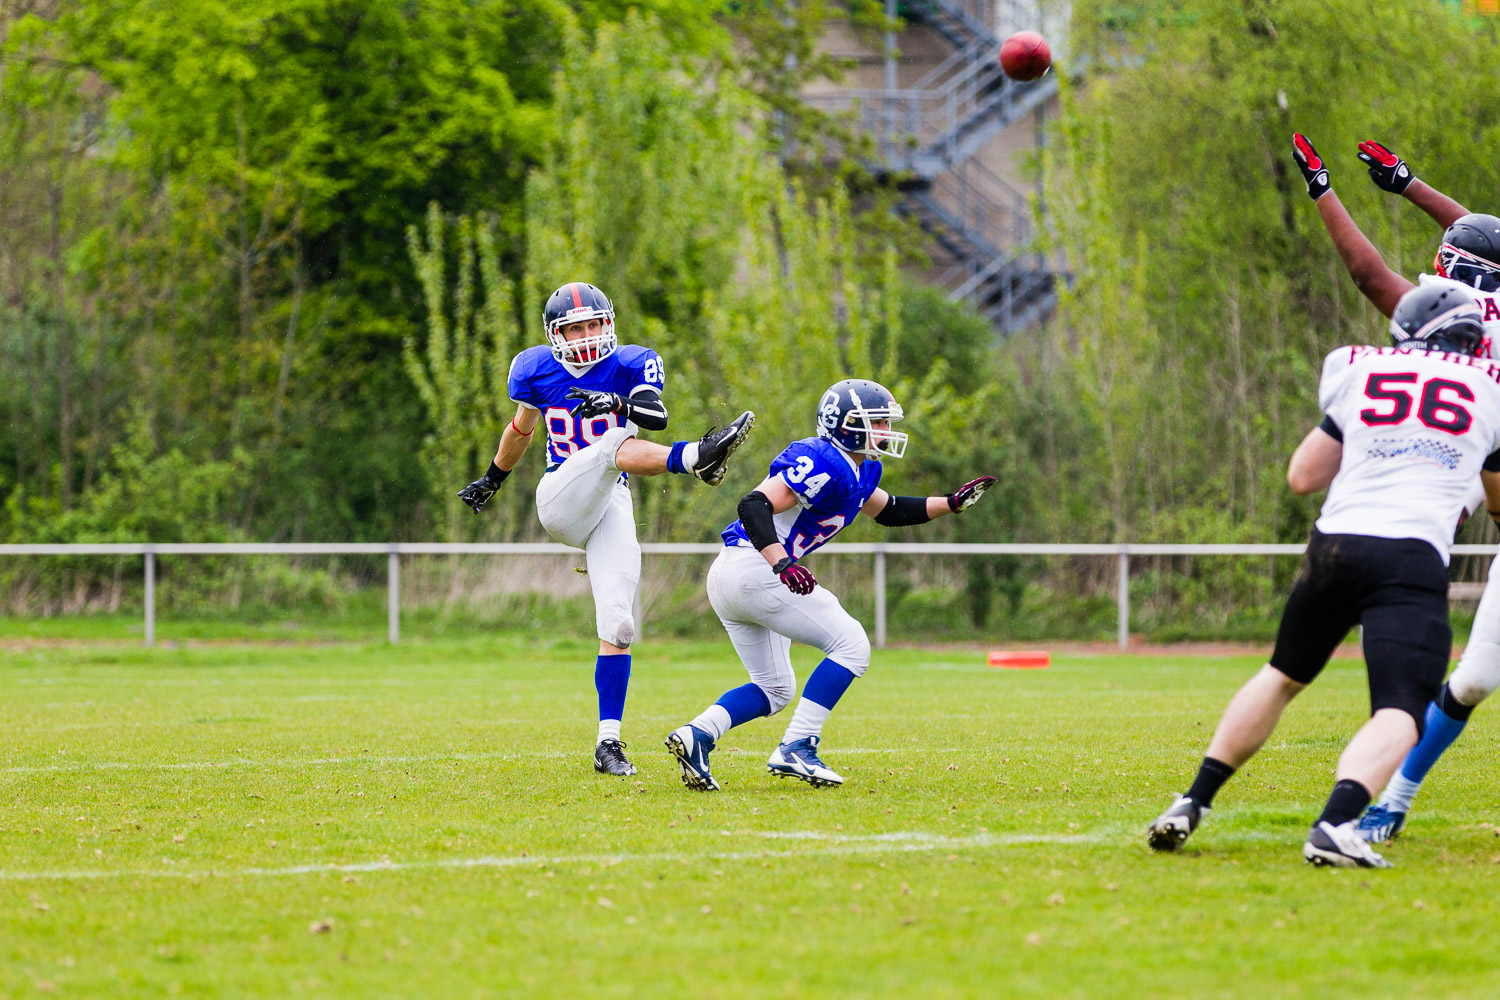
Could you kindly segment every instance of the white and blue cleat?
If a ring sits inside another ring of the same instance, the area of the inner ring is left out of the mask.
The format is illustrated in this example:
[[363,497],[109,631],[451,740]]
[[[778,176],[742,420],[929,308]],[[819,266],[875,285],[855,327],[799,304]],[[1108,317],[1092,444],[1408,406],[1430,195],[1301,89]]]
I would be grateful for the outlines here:
[[1317,822],[1310,831],[1303,850],[1305,861],[1318,867],[1373,868],[1391,868],[1392,864],[1370,848],[1369,844],[1357,833],[1355,821],[1350,821],[1336,826],[1326,821]]
[[681,766],[683,782],[688,788],[705,791],[716,791],[721,788],[710,772],[709,755],[715,748],[716,743],[708,733],[691,725],[684,725],[667,736],[665,746],[678,760]]
[[1384,843],[1395,839],[1403,831],[1406,824],[1407,812],[1397,811],[1382,803],[1377,803],[1368,807],[1356,827],[1356,833],[1361,839],[1374,844]]
[[796,777],[816,787],[833,787],[842,785],[845,779],[829,768],[819,758],[817,752],[820,740],[818,736],[811,736],[779,745],[772,753],[767,763],[767,771],[782,777]]

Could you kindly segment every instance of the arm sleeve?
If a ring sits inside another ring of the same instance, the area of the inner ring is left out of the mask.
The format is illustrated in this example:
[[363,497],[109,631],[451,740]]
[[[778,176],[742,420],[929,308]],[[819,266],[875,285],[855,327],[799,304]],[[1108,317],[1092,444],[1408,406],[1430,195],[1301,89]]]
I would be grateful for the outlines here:
[[753,546],[759,550],[778,541],[773,520],[773,507],[769,498],[759,491],[753,491],[741,499],[738,506],[738,514],[742,525]]
[[1488,456],[1483,463],[1483,470],[1493,472],[1500,472],[1500,451],[1496,451]]
[[925,523],[931,519],[927,512],[927,497],[898,496],[892,495],[886,505],[874,517],[875,522],[886,527],[904,526]]
[[1342,444],[1343,438],[1342,430],[1330,415],[1326,415],[1318,427],[1331,437]]
[[632,421],[644,430],[658,431],[667,429],[668,414],[658,392],[643,386],[638,386],[627,399],[623,400],[623,408],[622,413],[626,419]]

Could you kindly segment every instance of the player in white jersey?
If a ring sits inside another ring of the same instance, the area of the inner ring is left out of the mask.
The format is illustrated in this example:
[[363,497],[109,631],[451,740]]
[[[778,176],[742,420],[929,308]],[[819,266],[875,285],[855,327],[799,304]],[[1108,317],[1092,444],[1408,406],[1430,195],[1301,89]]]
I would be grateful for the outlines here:
[[[1375,844],[1391,840],[1404,829],[1415,796],[1431,767],[1460,734],[1474,708],[1500,686],[1500,560],[1498,556],[1478,607],[1469,640],[1456,669],[1428,709],[1423,737],[1358,824],[1360,835]],[[1495,357],[1500,338],[1500,217],[1469,213],[1464,206],[1416,178],[1406,162],[1382,144],[1371,140],[1359,143],[1359,158],[1368,165],[1371,179],[1381,189],[1406,197],[1446,229],[1434,259],[1435,275],[1419,275],[1419,285],[1455,281],[1470,289],[1483,309],[1486,338],[1480,356]],[[1374,247],[1353,222],[1329,186],[1326,165],[1303,136],[1294,136],[1294,155],[1338,251],[1360,289],[1386,315],[1411,283],[1387,267]],[[1476,481],[1467,508],[1473,511],[1483,496]]]
[[[1416,179],[1403,161],[1377,142],[1361,143],[1359,157],[1369,164],[1372,178],[1381,188],[1403,194],[1446,228],[1434,257],[1434,275],[1420,274],[1416,285],[1451,280],[1467,286],[1482,308],[1486,337],[1479,356],[1495,357],[1493,344],[1500,343],[1500,217],[1468,213],[1465,207]],[[1389,318],[1399,299],[1416,284],[1388,267],[1376,248],[1357,226],[1331,186],[1328,167],[1305,136],[1293,134],[1293,155],[1332,241],[1357,287],[1383,315]]]
[[595,607],[599,652],[594,669],[600,721],[593,762],[596,771],[625,777],[637,773],[620,738],[635,632],[633,605],[641,567],[628,475],[691,474],[715,486],[723,479],[726,461],[755,423],[753,413],[746,411],[720,432],[712,430],[696,442],[678,442],[670,447],[637,439],[637,429],[665,430],[668,416],[661,398],[665,379],[662,358],[651,348],[617,342],[614,307],[602,291],[589,283],[571,282],[558,288],[545,304],[543,320],[546,342],[518,353],[511,366],[507,387],[519,410],[504,432],[495,457],[486,475],[457,493],[478,515],[523,455],[539,422],[547,437],[547,470],[536,487],[537,514],[543,526],[555,540],[584,550]]
[[1441,686],[1452,644],[1447,608],[1447,565],[1452,536],[1473,479],[1483,478],[1488,509],[1500,512],[1500,363],[1475,357],[1483,335],[1482,309],[1461,285],[1414,288],[1397,305],[1390,327],[1396,347],[1343,347],[1327,356],[1318,392],[1325,420],[1302,441],[1288,465],[1288,483],[1299,495],[1329,489],[1299,573],[1286,603],[1271,660],[1231,699],[1193,783],[1148,829],[1149,847],[1175,851],[1198,825],[1222,784],[1260,748],[1293,698],[1312,682],[1355,623],[1362,625],[1372,714],[1339,757],[1335,787],[1303,846],[1304,859],[1319,865],[1389,867],[1357,833],[1357,818],[1422,734],[1426,706]]

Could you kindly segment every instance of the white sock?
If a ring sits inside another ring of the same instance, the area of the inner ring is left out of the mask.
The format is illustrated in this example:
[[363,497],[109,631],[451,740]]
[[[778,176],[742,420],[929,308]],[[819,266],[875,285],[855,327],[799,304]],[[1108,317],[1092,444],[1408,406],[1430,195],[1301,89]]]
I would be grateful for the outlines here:
[[804,697],[799,700],[793,716],[782,738],[782,743],[785,744],[811,736],[818,736],[825,721],[832,710],[819,705]]
[[597,742],[601,742],[607,739],[619,740],[621,733],[621,720],[601,720],[599,723]]
[[689,724],[707,733],[716,742],[721,739],[731,726],[731,719],[727,710],[717,703],[710,706]]
[[1409,812],[1414,798],[1422,783],[1405,778],[1399,771],[1392,777],[1379,799],[1379,803],[1396,812]]
[[689,470],[693,470],[696,466],[699,456],[699,444],[696,440],[687,444],[682,451],[680,458],[685,469]]

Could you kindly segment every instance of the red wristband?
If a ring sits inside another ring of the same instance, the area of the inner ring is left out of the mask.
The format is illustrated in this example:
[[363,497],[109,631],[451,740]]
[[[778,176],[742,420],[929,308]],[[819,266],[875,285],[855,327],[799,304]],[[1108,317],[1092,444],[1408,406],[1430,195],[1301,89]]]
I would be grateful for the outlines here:
[[514,417],[510,423],[511,429],[515,431],[518,435],[530,437],[535,430],[529,431],[522,431],[514,424]]

